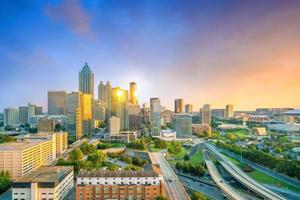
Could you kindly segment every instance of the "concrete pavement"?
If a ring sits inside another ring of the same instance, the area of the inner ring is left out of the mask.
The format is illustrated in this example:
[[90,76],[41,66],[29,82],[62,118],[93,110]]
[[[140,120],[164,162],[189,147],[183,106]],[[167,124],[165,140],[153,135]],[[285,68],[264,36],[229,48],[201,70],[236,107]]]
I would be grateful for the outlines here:
[[164,157],[165,156],[161,153],[149,153],[153,164],[159,164],[161,170],[163,174],[164,188],[166,193],[169,198],[169,199],[176,200],[188,200],[190,199],[183,186],[179,180],[175,173],[169,164]]

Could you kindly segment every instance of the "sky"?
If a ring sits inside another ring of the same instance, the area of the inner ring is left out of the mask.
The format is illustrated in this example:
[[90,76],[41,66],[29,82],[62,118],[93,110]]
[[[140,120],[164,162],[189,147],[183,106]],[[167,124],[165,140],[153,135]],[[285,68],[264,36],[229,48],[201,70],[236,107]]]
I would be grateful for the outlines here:
[[173,109],[175,98],[183,98],[185,103],[191,103],[197,109],[204,104],[210,103],[213,108],[221,108],[228,104],[234,104],[236,110],[252,110],[258,107],[300,107],[300,1],[254,0],[211,0],[207,1],[197,0],[182,1],[172,0],[102,0],[84,1],[74,0],[52,1],[2,0],[0,9],[0,113],[5,107],[25,105],[29,102],[44,106],[44,112],[47,108],[47,90],[55,90],[78,91],[78,73],[86,61],[95,75],[95,94],[100,80],[111,82],[112,86],[129,87],[129,81],[136,81],[138,88],[137,94],[141,103],[148,102],[151,97],[159,97],[164,106]]

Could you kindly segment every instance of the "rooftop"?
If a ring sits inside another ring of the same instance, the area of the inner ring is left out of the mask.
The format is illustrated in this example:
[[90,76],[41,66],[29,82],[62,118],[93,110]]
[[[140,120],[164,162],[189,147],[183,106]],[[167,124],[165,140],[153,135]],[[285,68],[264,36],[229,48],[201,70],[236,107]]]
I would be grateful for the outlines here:
[[84,170],[79,172],[78,177],[157,177],[161,176],[156,172],[152,170],[140,171],[127,171],[123,170],[117,171],[103,170],[85,171]]
[[14,182],[18,182],[19,183],[21,182],[26,183],[30,182],[45,183],[53,183],[57,184],[63,180],[69,173],[73,171],[73,167],[71,166],[43,166],[35,170],[34,170],[27,174],[21,177],[16,179]]
[[39,144],[40,143],[42,142],[38,141],[36,142],[12,142],[0,144],[0,151],[3,150],[23,150],[34,146]]

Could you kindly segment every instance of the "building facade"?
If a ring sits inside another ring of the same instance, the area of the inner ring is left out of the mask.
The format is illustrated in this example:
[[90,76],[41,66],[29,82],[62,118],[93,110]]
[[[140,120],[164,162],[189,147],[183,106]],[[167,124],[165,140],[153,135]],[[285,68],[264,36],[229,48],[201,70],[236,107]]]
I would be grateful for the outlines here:
[[163,188],[162,179],[161,175],[156,172],[151,170],[143,171],[112,171],[104,170],[102,171],[95,171],[93,172],[81,171],[78,175],[76,187],[76,200],[97,199],[112,199],[125,200],[134,199],[139,200],[146,199],[153,200],[160,196],[163,196]]
[[13,108],[11,107],[9,108],[5,108],[4,111],[4,126],[10,125],[11,126],[18,126],[19,124],[19,110],[17,108]]
[[186,104],[185,107],[185,113],[192,113],[193,111],[193,105],[191,104]]
[[120,128],[120,118],[116,117],[114,117],[114,116],[110,118],[109,121],[109,134],[111,135],[115,135],[119,134]]
[[182,113],[183,111],[184,104],[184,100],[182,99],[175,99],[174,105],[174,109],[175,113]]
[[225,118],[226,114],[225,116],[226,110],[224,109],[213,109],[212,108],[211,113],[212,118]]
[[202,117],[201,116],[202,122],[202,124],[209,124],[210,126],[211,122],[211,113],[210,106],[209,104],[205,104],[201,110],[200,108],[200,113]]
[[138,105],[137,94],[137,84],[134,82],[130,82],[129,91],[129,102],[134,105]]
[[129,129],[129,125],[128,106],[128,91],[120,88],[121,87],[116,87],[112,89],[112,116],[114,116],[120,118],[120,129],[123,130],[127,130]]
[[230,118],[234,117],[234,106],[232,104],[228,104],[227,106],[226,104],[225,111],[226,109],[225,116],[226,118]]
[[51,115],[65,115],[66,113],[66,97],[67,93],[64,91],[48,91],[48,114]]
[[38,121],[38,123],[37,128],[38,132],[53,132],[55,127],[54,120],[52,118],[48,117],[42,117],[44,118],[40,118]]
[[79,91],[85,94],[88,94],[94,96],[94,75],[90,69],[87,63],[88,62],[86,62],[82,69],[79,73]]
[[29,173],[22,177],[16,179],[12,184],[12,199],[15,200],[59,200],[66,199],[67,196],[70,195],[72,190],[74,186],[74,176],[73,167],[67,166],[43,166]]
[[150,101],[150,105],[151,115],[150,119],[151,131],[151,135],[154,136],[160,136],[161,126],[161,106],[159,98],[151,98]]
[[190,138],[192,135],[192,116],[188,114],[175,114],[173,119],[172,126],[175,131],[176,131],[176,137],[179,138]]
[[111,110],[112,92],[112,88],[109,81],[104,85],[102,80],[99,84],[98,87],[98,100],[104,103],[105,104],[106,112],[105,110],[106,116],[106,121],[108,121],[111,116]]

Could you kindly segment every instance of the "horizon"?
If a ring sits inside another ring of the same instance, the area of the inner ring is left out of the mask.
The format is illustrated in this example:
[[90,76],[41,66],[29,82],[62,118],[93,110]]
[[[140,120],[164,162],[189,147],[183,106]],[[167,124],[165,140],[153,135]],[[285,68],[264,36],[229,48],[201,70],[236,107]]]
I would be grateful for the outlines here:
[[193,104],[195,111],[204,104],[209,104],[214,108],[223,108],[227,104],[233,104],[235,110],[253,111],[257,108],[276,108],[283,107],[300,108],[299,76],[300,72],[300,11],[300,1],[261,1],[257,2],[251,1],[192,1],[182,4],[178,1],[160,1],[160,5],[152,1],[122,1],[122,4],[108,1],[74,1],[26,2],[9,1],[2,3],[0,18],[2,44],[0,48],[0,58],[2,62],[0,77],[1,85],[0,111],[7,107],[17,107],[31,103],[43,106],[43,111],[47,111],[47,92],[51,90],[78,91],[78,73],[86,61],[95,75],[95,98],[98,93],[97,88],[100,81],[110,81],[113,87],[118,86],[128,90],[130,80],[137,83],[137,94],[140,105],[154,97],[160,98],[161,104],[171,110],[174,110],[174,100],[178,98],[184,99],[184,104]]

